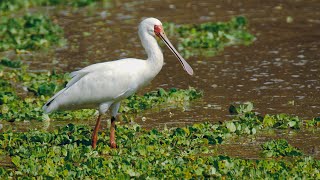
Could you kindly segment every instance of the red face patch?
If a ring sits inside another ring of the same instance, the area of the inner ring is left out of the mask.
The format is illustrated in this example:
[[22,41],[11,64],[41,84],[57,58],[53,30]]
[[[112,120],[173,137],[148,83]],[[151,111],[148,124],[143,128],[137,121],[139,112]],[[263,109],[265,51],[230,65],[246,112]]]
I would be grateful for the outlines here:
[[163,27],[160,25],[154,25],[154,32],[158,37],[163,30]]

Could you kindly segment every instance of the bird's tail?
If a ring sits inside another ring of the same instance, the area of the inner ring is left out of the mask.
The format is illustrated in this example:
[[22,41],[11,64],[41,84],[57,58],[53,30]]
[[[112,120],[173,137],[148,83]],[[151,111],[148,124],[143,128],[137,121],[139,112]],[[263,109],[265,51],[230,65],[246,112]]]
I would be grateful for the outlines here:
[[52,100],[47,102],[42,108],[45,113],[48,114],[58,109],[57,104],[54,100],[55,99]]
[[65,88],[61,90],[48,100],[42,108],[45,113],[47,114],[55,111],[59,108],[59,103],[58,105],[57,99],[61,93],[63,93],[65,90]]

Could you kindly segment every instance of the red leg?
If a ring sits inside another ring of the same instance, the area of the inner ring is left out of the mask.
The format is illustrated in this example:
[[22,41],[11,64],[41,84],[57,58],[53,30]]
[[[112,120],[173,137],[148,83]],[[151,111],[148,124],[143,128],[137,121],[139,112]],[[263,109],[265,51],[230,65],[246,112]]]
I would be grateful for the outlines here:
[[117,146],[116,147],[115,134],[115,123],[116,119],[117,118],[113,117],[111,119],[110,135],[110,147],[112,148],[116,148]]
[[96,123],[93,133],[92,138],[92,148],[95,149],[96,148],[97,138],[98,131],[100,127],[101,115],[99,115],[97,120]]

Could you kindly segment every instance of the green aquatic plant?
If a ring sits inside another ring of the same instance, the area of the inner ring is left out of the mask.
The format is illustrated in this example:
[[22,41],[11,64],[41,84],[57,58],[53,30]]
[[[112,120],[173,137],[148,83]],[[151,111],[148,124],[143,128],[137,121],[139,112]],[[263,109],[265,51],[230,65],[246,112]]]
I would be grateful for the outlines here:
[[23,64],[22,61],[18,60],[11,60],[8,58],[4,57],[0,59],[0,65],[1,65],[12,68],[20,68],[22,65]]
[[[91,149],[91,127],[84,125],[76,125],[70,124],[50,132],[37,130],[30,130],[26,132],[15,132],[8,130],[0,133],[0,154],[10,157],[11,166],[0,168],[0,178],[40,177],[53,178],[64,178],[90,179],[100,178],[104,179],[113,178],[183,178],[187,179],[196,178],[243,178],[247,177],[256,178],[288,178],[292,177],[315,178],[320,177],[320,162],[310,157],[299,156],[290,160],[283,159],[279,160],[249,160],[216,155],[214,149],[209,147],[223,142],[228,138],[240,135],[249,135],[260,129],[270,127],[263,127],[261,117],[254,117],[256,113],[248,111],[240,116],[235,116],[234,120],[221,123],[200,123],[180,128],[165,129],[161,131],[155,129],[145,130],[136,124],[126,125],[118,125],[117,132],[118,149],[110,149],[108,132],[101,132],[96,150]],[[298,154],[295,149],[284,143],[277,143],[279,148],[269,148],[273,145],[265,146],[275,152],[283,151],[289,155]],[[285,122],[278,119],[280,125]]]
[[309,127],[320,127],[320,117],[316,117],[316,118],[311,119],[313,120],[306,121],[306,126]]
[[[234,104],[229,107],[229,112],[233,115],[235,115],[235,119],[238,119],[243,121],[254,122],[258,124],[264,128],[268,128],[287,129],[285,128],[300,129],[303,125],[303,121],[297,116],[295,116],[287,114],[279,114],[273,115],[267,114],[263,116],[260,115],[252,110],[254,109],[253,104],[254,103],[248,102],[244,102],[246,103],[236,105]],[[310,124],[314,121],[306,121],[307,124]]]
[[135,95],[131,96],[122,102],[122,105],[119,111],[122,112],[138,112],[143,110],[152,108],[152,107],[161,105],[161,104],[165,103],[165,105],[181,106],[183,107],[185,103],[189,102],[192,100],[199,98],[203,96],[202,92],[195,89],[196,88],[189,87],[189,89],[184,90],[180,89],[172,88],[167,91],[162,88],[160,88],[156,91],[154,91],[147,93],[142,96],[139,96]]
[[42,96],[40,95],[47,96],[52,96],[64,87],[70,79],[68,74],[58,74],[54,71],[50,72],[44,73],[34,73],[28,72],[21,74],[19,78],[23,83],[24,86],[27,87],[28,91],[34,93],[35,96]]
[[31,7],[40,6],[48,6],[61,5],[65,5],[75,7],[81,7],[85,6],[101,1],[106,1],[104,0],[1,0],[0,3],[0,14],[2,13],[6,13],[22,9],[27,9]]
[[[42,106],[48,98],[47,96],[51,95],[55,93],[64,86],[67,80],[65,75],[59,75],[55,73],[33,73],[28,71],[28,66],[22,65],[21,61],[13,61],[7,58],[3,58],[6,60],[0,62],[6,62],[1,64],[7,66],[0,68],[0,84],[3,86],[0,86],[0,120],[13,121],[38,120],[43,120],[43,112],[41,108]],[[46,85],[48,84],[54,84],[55,89]]]
[[302,121],[297,116],[293,116],[285,114],[279,114],[275,115],[265,115],[263,121],[264,126],[276,128],[282,128],[284,129],[289,127],[293,129],[298,129],[301,127],[302,123]]
[[277,157],[282,156],[280,157],[293,156],[300,156],[304,154],[299,150],[296,148],[292,146],[284,139],[277,139],[279,140],[274,140],[266,142],[263,144],[261,146],[263,150],[262,154],[266,157]]
[[246,18],[241,16],[233,18],[227,22],[211,22],[199,24],[183,25],[176,25],[172,23],[168,23],[164,24],[165,28],[169,30],[169,36],[174,35],[179,37],[179,41],[178,48],[183,55],[187,57],[197,55],[212,56],[216,54],[223,49],[228,46],[235,45],[248,45],[252,43],[255,39],[254,35],[250,34],[247,29],[248,23]]
[[230,114],[237,115],[245,114],[246,113],[250,113],[253,109],[253,103],[249,102],[245,102],[245,103],[237,105],[233,105],[235,104],[230,105],[229,110]]
[[227,121],[221,124],[217,123],[202,123],[191,125],[185,127],[160,130],[145,130],[136,124],[126,125],[118,125],[117,132],[118,149],[111,149],[108,144],[109,140],[108,132],[101,132],[96,149],[92,150],[90,137],[91,127],[83,125],[75,125],[71,124],[59,128],[51,132],[36,130],[30,130],[26,132],[15,132],[8,130],[0,133],[0,153],[8,158],[11,165],[4,167],[0,167],[0,177],[17,179],[26,177],[31,178],[86,179],[120,179],[137,178],[141,179],[156,178],[172,178],[195,179],[202,178],[241,179],[245,178],[272,179],[284,179],[298,177],[308,179],[315,179],[320,177],[320,161],[310,157],[299,156],[292,159],[281,159],[277,160],[269,159],[250,160],[217,155],[212,146],[223,143],[226,138],[238,135],[237,131],[246,131],[238,129],[238,126],[246,125],[245,120],[235,125],[236,129],[232,128],[233,121]]
[[13,50],[34,50],[38,49],[45,48],[55,45],[61,45],[65,44],[65,40],[63,36],[63,31],[61,27],[54,23],[47,16],[41,15],[24,15],[26,16],[15,18],[10,18],[3,16],[0,20],[0,51]]

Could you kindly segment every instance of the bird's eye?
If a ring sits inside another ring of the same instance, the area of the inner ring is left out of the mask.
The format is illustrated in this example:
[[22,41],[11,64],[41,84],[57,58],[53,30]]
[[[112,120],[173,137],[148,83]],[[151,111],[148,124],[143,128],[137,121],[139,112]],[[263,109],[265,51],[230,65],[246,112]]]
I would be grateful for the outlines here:
[[153,29],[149,29],[148,31],[151,35],[155,35],[154,32],[154,30]]

